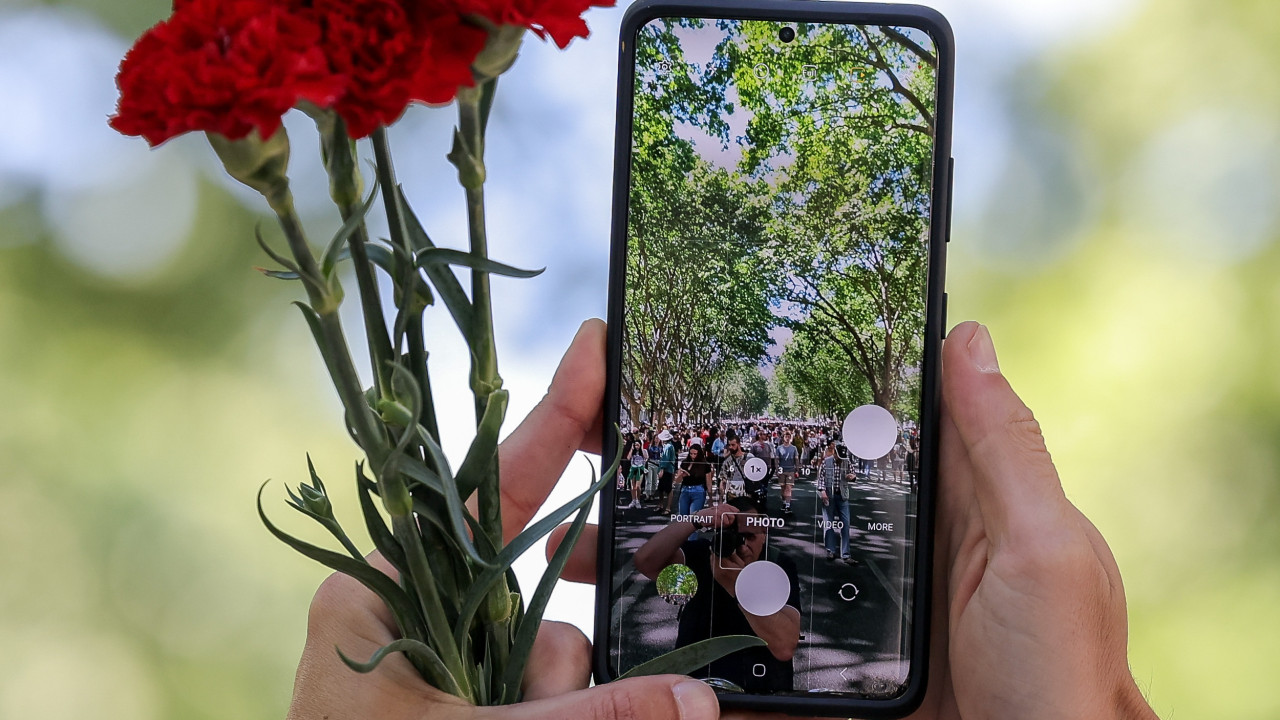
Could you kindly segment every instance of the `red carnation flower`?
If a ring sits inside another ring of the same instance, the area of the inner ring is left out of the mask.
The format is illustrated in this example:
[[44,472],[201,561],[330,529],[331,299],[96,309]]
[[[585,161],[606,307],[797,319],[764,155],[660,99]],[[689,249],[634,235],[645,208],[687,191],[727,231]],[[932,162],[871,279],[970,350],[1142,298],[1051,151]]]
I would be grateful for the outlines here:
[[453,0],[461,13],[478,15],[498,25],[522,26],[528,28],[544,39],[549,36],[560,48],[564,48],[576,37],[587,37],[589,30],[581,15],[592,6],[607,7],[614,5],[614,0]]
[[323,107],[331,103],[341,87],[341,78],[335,77],[319,47],[320,29],[316,23],[271,0],[178,0],[173,16],[146,32],[124,58],[117,80],[121,95],[117,112],[109,123],[122,134],[143,136],[152,146],[189,131],[215,132],[234,140],[243,137],[256,128],[262,137],[269,137],[279,128],[283,114],[303,98]]
[[284,114],[302,100],[333,110],[346,122],[350,135],[359,139],[396,120],[412,101],[437,104],[453,101],[459,88],[475,84],[471,66],[490,38],[482,24],[530,28],[541,37],[551,37],[562,49],[574,38],[589,34],[581,15],[588,7],[612,5],[613,0],[174,0],[174,15],[146,32],[124,58],[117,80],[122,95],[110,125],[124,134],[143,136],[153,146],[188,131],[207,131],[238,140],[256,129],[264,139],[277,132]]
[[323,29],[322,47],[334,74],[344,78],[343,90],[330,105],[346,123],[351,137],[366,137],[379,126],[394,123],[412,101],[443,103],[453,100],[459,87],[474,85],[471,65],[488,37],[483,29],[462,24],[456,14],[429,14],[421,4],[399,0],[316,0],[313,6],[314,16]]

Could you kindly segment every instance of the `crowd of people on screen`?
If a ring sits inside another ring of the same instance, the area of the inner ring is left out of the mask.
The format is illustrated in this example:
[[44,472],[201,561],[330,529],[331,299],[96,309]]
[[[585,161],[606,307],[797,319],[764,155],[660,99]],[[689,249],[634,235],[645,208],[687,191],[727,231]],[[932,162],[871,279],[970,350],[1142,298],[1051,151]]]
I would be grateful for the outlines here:
[[[861,480],[912,485],[918,480],[920,450],[918,430],[909,420],[903,423],[891,452],[872,461],[852,456],[845,448],[837,422],[771,421],[767,420],[731,420],[702,424],[665,424],[654,427],[642,425],[624,433],[624,453],[618,476],[619,500],[624,509],[650,509],[661,514],[688,515],[712,504],[747,495],[771,513],[791,514],[791,501],[796,481],[815,481],[826,508],[836,501],[847,511],[850,481]],[[752,458],[764,461],[764,475],[756,480],[746,467]],[[776,483],[780,488],[781,508],[770,507],[769,488]]]

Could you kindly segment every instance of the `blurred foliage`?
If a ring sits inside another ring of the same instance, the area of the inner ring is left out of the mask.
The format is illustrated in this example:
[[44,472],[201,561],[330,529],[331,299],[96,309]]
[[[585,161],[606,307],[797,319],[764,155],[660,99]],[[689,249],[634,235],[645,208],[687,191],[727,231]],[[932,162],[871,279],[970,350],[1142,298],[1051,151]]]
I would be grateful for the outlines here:
[[[0,718],[155,718],[280,717],[305,629],[305,601],[325,571],[298,562],[286,548],[273,546],[253,515],[251,497],[263,477],[293,479],[304,449],[322,449],[316,461],[343,467],[351,455],[345,435],[315,418],[332,417],[323,371],[305,351],[310,341],[285,302],[284,285],[268,281],[252,269],[258,260],[251,240],[255,219],[221,190],[205,186],[191,236],[160,278],[134,284],[103,280],[63,259],[43,232],[13,238],[13,229],[31,227],[0,222],[0,379],[0,456],[6,459],[0,494],[0,645],[9,651],[0,662]],[[342,494],[342,507],[356,508],[354,494]],[[279,520],[291,528],[302,523],[286,515]]]
[[[1108,537],[1127,581],[1133,672],[1163,718],[1252,720],[1280,718],[1280,697],[1271,686],[1280,669],[1280,526],[1271,519],[1280,509],[1280,245],[1277,241],[1280,91],[1280,5],[1271,0],[1152,0],[1133,16],[1018,68],[1004,98],[1014,116],[1003,173],[984,207],[959,208],[948,266],[951,322],[977,317],[990,325],[1007,375],[1039,415],[1070,496]],[[250,268],[262,262],[250,240],[255,218],[216,186],[200,185],[197,218],[181,252],[155,276],[113,281],[83,270],[59,253],[39,197],[0,210],[0,579],[0,718],[279,718],[286,706],[305,627],[305,604],[325,570],[301,562],[262,530],[252,512],[253,491],[264,477],[297,482],[299,458],[310,449],[319,469],[349,467],[354,449],[331,421],[337,411],[304,329],[287,307],[288,288],[264,280]],[[73,2],[128,39],[168,12],[167,1]],[[991,158],[959,156],[956,185]],[[334,487],[339,513],[357,506],[347,487]],[[273,517],[290,530],[308,531],[280,507]]]
[[[1017,118],[1011,149],[1016,154],[988,209],[955,230],[949,261],[950,316],[989,322],[1007,375],[1038,415],[1070,496],[1107,537],[1124,573],[1130,608],[1131,662],[1137,680],[1163,718],[1273,718],[1280,715],[1273,679],[1280,670],[1280,615],[1280,530],[1272,517],[1280,508],[1280,380],[1275,359],[1280,351],[1280,227],[1276,216],[1280,147],[1275,134],[1280,87],[1271,76],[1280,59],[1280,4],[1258,0],[1159,0],[1124,24],[1022,69],[1010,95]],[[981,158],[957,158],[957,185]]]

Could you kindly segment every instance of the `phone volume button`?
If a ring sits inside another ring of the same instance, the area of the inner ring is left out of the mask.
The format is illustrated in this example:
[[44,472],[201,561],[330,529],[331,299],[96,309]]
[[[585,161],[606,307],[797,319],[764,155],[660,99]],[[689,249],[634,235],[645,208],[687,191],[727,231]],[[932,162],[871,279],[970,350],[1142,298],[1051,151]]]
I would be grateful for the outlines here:
[[945,235],[945,242],[950,242],[951,238],[951,228],[954,190],[954,157],[949,157],[948,168],[948,176],[946,206]]

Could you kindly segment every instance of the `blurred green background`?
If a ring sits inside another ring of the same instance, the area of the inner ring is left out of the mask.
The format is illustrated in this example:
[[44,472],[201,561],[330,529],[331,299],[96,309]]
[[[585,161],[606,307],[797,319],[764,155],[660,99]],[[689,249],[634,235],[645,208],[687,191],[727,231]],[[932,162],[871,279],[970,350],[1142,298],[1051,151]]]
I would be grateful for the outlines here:
[[[200,138],[181,139],[154,153],[107,130],[115,65],[133,38],[169,11],[161,0],[8,1],[0,10],[0,655],[0,718],[281,718],[287,705],[311,592],[326,572],[270,539],[253,513],[253,492],[269,477],[268,508],[289,529],[307,527],[287,516],[279,481],[303,480],[308,450],[352,520],[351,447],[307,334],[287,302],[298,289],[253,272],[263,261],[250,241],[261,205],[222,177]],[[1280,472],[1280,82],[1280,5],[1271,0],[1147,0],[1143,2],[932,2],[953,20],[958,42],[955,227],[948,268],[951,322],[978,318],[991,327],[1005,372],[1040,418],[1069,494],[1111,542],[1127,582],[1134,675],[1163,718],[1280,718],[1280,612]],[[502,87],[490,146],[493,253],[501,260],[550,269],[535,281],[496,283],[500,352],[516,419],[537,400],[581,318],[604,312],[616,31],[621,9],[590,12],[594,37],[562,53],[534,40]],[[446,241],[463,238],[461,197],[444,162],[450,111],[417,109],[392,134],[404,183],[429,228]],[[291,117],[299,202],[317,239],[334,229],[305,122]],[[589,627],[590,589],[560,590],[549,615]],[[433,322],[438,376],[464,372],[446,321]],[[466,416],[467,398],[445,386],[439,405]],[[580,462],[565,481],[577,488],[588,474]],[[519,571],[531,583],[539,563],[530,557]]]

